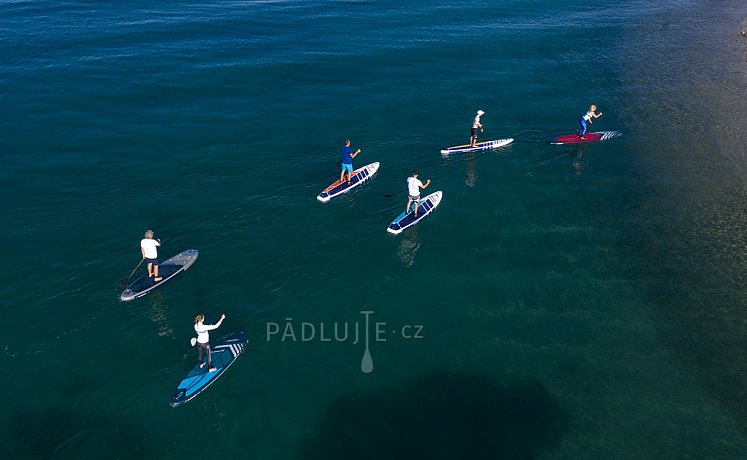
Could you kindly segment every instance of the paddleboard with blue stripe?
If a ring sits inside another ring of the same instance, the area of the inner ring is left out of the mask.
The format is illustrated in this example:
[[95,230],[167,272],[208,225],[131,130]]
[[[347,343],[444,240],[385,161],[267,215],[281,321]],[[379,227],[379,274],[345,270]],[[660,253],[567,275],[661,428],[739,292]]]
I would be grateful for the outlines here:
[[477,143],[474,147],[468,144],[450,147],[441,150],[442,154],[448,155],[466,153],[499,148],[509,144],[513,142],[514,138],[508,138],[504,139],[499,139]]
[[163,280],[156,282],[147,276],[147,272],[137,279],[131,284],[121,293],[120,298],[123,301],[128,301],[145,295],[152,290],[162,285],[180,273],[187,270],[196,260],[198,256],[198,249],[191,249],[178,254],[159,264],[159,275]]
[[207,364],[202,368],[197,364],[181,382],[172,396],[170,403],[172,407],[176,407],[186,403],[193,399],[223,375],[223,374],[235,361],[243,352],[248,341],[246,334],[243,332],[236,332],[225,338],[221,343],[216,346],[211,346],[211,357],[213,366],[217,368],[215,372],[209,372]]
[[418,223],[430,214],[439,204],[442,198],[442,191],[437,191],[423,198],[419,201],[417,218],[412,210],[407,215],[404,211],[388,226],[387,231],[394,234],[399,234],[404,230]]
[[318,200],[322,202],[327,202],[335,197],[345,193],[362,184],[373,176],[379,168],[379,162],[375,162],[362,167],[354,171],[349,184],[347,182],[347,172],[343,181],[337,180],[321,192],[317,197]]

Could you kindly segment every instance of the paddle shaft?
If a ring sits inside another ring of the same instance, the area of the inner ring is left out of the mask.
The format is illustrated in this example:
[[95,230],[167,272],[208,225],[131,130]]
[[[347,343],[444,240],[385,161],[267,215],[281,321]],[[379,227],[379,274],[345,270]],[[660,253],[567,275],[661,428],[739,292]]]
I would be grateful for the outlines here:
[[131,277],[137,270],[145,259],[146,258],[142,258],[135,268],[126,279],[123,283],[120,283],[120,287],[123,289],[127,287],[130,279]]

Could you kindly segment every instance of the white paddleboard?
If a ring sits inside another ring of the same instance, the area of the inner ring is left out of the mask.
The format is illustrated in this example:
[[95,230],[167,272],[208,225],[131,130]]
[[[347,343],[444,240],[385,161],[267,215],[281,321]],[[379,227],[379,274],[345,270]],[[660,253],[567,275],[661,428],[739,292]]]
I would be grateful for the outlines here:
[[499,139],[477,143],[476,147],[473,147],[468,144],[450,147],[441,150],[441,153],[447,155],[465,153],[478,151],[495,149],[509,144],[513,142],[514,138],[508,138],[504,139]]

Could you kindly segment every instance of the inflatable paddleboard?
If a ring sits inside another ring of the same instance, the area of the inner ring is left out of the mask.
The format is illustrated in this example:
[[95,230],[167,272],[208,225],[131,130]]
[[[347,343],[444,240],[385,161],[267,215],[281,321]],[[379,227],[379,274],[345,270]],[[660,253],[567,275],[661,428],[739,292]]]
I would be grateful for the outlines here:
[[407,228],[416,224],[422,220],[434,210],[439,204],[442,198],[442,191],[437,191],[423,198],[419,201],[417,218],[412,210],[408,215],[404,211],[388,226],[387,231],[394,234],[398,234]]
[[128,301],[143,296],[152,290],[162,285],[180,273],[188,269],[196,260],[199,252],[195,249],[190,249],[179,254],[159,264],[159,276],[164,279],[156,283],[153,279],[148,277],[147,272],[137,279],[122,292],[120,298],[123,301]]
[[573,134],[556,137],[547,141],[549,144],[556,145],[574,145],[590,143],[599,142],[618,137],[622,135],[622,133],[618,131],[604,131],[600,132],[586,133],[585,139],[580,139],[578,134]]
[[322,202],[327,202],[333,198],[349,191],[363,183],[376,173],[379,167],[379,162],[375,162],[367,165],[354,171],[349,185],[347,181],[347,172],[343,181],[337,180],[321,192],[317,197],[318,200]]
[[477,143],[475,147],[470,146],[469,144],[450,147],[441,150],[441,153],[447,155],[471,152],[494,149],[507,145],[513,142],[513,138],[507,138],[505,139],[501,139]]
[[171,398],[170,403],[172,407],[176,407],[185,403],[191,400],[203,391],[220,377],[243,352],[248,340],[244,332],[237,332],[230,335],[215,347],[211,346],[211,356],[212,364],[217,370],[209,373],[207,364],[202,368],[197,364],[180,383]]

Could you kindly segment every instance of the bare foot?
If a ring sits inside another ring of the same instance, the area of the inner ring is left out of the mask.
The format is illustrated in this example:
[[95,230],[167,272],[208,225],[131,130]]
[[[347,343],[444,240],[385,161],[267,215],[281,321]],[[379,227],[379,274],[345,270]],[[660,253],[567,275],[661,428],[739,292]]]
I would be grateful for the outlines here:
[[209,372],[214,372],[218,369],[214,367],[213,367],[209,369]]
[[205,368],[203,367],[207,364],[205,362],[201,362],[203,363],[200,363],[199,367],[201,368]]
[[159,276],[159,277],[154,278],[154,282],[158,282],[162,281],[163,278]]

